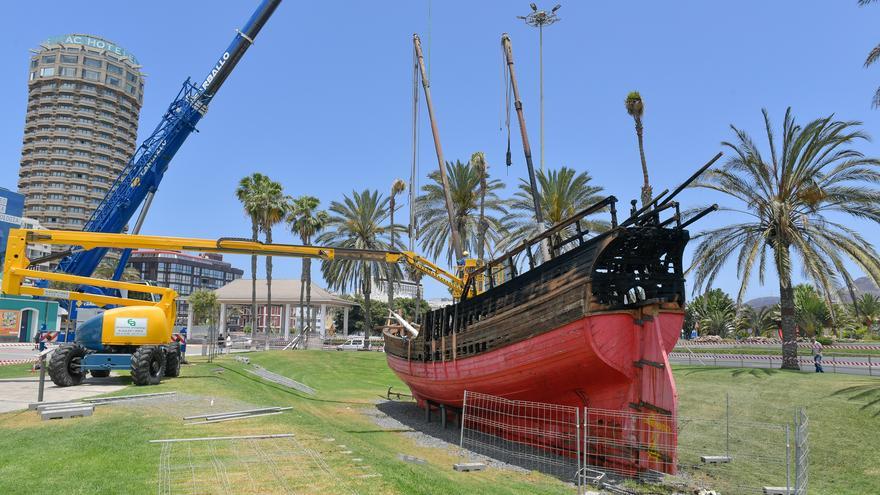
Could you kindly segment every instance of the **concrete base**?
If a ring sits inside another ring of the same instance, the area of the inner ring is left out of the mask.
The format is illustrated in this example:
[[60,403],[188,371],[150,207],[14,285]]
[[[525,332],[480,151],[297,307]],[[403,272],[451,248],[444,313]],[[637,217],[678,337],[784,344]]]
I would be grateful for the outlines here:
[[61,419],[79,417],[91,416],[94,410],[94,406],[54,409],[48,409],[40,412],[41,418],[42,420]]
[[[100,378],[88,377],[80,385],[69,387],[56,387],[47,376],[45,385],[44,402],[64,402],[79,401],[84,398],[119,391],[132,383],[129,377],[114,377]],[[18,410],[27,409],[31,403],[36,401],[38,394],[38,376],[6,379],[0,380],[0,413]]]
[[763,493],[766,495],[789,495],[794,493],[795,490],[784,487],[763,487]]
[[701,462],[708,464],[713,464],[730,463],[732,460],[732,458],[728,456],[701,456]]
[[486,464],[482,463],[458,463],[453,465],[453,470],[463,472],[477,471],[481,471],[486,469]]

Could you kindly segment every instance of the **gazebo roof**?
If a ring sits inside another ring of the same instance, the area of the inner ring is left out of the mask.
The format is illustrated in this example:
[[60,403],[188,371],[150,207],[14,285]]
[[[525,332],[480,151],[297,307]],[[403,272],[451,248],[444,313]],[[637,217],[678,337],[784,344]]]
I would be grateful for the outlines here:
[[[237,279],[214,291],[219,303],[232,304],[250,304],[252,295],[252,279]],[[286,279],[272,279],[272,304],[291,304],[298,305],[300,300],[300,280]],[[335,306],[348,307],[356,306],[356,303],[339,297],[330,293],[325,289],[312,283],[311,296],[311,305],[319,305],[323,304]],[[267,299],[267,284],[265,279],[257,279],[256,296],[258,304],[265,304]]]

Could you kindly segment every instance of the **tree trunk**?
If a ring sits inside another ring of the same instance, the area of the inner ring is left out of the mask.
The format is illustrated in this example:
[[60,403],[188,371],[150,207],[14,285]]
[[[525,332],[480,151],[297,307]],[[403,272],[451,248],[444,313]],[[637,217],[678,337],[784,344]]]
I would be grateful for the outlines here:
[[797,354],[797,342],[794,295],[794,288],[791,286],[790,275],[786,274],[780,274],[780,301],[782,336],[782,350],[783,358],[782,369],[800,370]]
[[[269,351],[269,336],[271,331],[272,321],[272,304],[271,293],[272,271],[272,257],[267,255],[266,260],[267,284],[267,318],[265,338],[265,349]],[[266,240],[267,244],[272,244],[272,238],[271,227],[266,229]]]
[[305,335],[305,315],[304,304],[305,296],[306,278],[305,272],[306,268],[307,258],[302,259],[300,292],[299,303],[299,312],[298,325],[301,342],[301,346],[305,349],[306,345],[302,340]]
[[643,139],[643,127],[640,118],[636,117],[635,120],[635,124],[639,149],[644,181],[641,193],[642,206],[644,206],[651,202],[652,198],[652,189],[650,185],[644,150]]
[[306,259],[306,302],[307,328],[311,329],[311,325],[314,320],[312,311],[311,300],[311,259]]
[[[258,320],[256,296],[257,278],[257,256],[252,254],[251,261],[252,285],[251,318],[251,335],[250,335],[252,347],[255,347],[257,333],[258,329]],[[252,240],[256,242],[258,241],[258,226],[255,220],[252,217]]]
[[370,297],[371,287],[371,268],[369,262],[364,261],[364,267],[363,288],[364,298],[365,320],[365,325],[364,348],[365,350],[369,349],[369,343],[372,332],[371,309],[371,301]]

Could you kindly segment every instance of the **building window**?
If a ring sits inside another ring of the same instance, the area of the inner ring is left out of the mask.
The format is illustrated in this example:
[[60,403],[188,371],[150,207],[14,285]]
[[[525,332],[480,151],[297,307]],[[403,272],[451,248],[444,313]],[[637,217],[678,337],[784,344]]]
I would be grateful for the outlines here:
[[84,65],[90,67],[96,68],[100,68],[102,67],[102,63],[100,60],[94,59],[88,57],[84,57],[83,60]]
[[70,67],[60,67],[59,70],[59,75],[64,76],[76,76],[76,68]]
[[135,87],[133,85],[129,84],[127,84],[126,87],[127,92],[130,94],[134,95],[136,91]]
[[[83,69],[82,74],[83,78],[89,80],[100,81],[100,73],[92,70]],[[87,87],[83,89],[89,89],[94,90],[94,87]]]
[[120,76],[123,74],[123,70],[121,67],[108,63],[106,68],[109,73],[112,73]]
[[60,58],[61,63],[71,64],[75,64],[78,63],[78,56],[72,55],[62,54],[61,53]]
[[128,81],[133,83],[137,82],[137,76],[134,74],[130,72],[126,72],[127,79]]
[[36,72],[31,72],[30,75],[29,80],[32,81],[36,78]]
[[53,55],[49,56],[43,56],[42,58],[42,62],[45,63],[50,63],[48,64],[55,63],[56,57]]
[[119,86],[122,84],[121,83],[120,79],[107,75],[105,80],[107,84],[114,86]]
[[55,68],[53,67],[45,67],[40,69],[40,75],[41,77],[45,77],[54,76],[55,74]]
[[36,59],[31,62],[31,66],[32,68],[36,68],[38,65],[38,59],[37,61]]

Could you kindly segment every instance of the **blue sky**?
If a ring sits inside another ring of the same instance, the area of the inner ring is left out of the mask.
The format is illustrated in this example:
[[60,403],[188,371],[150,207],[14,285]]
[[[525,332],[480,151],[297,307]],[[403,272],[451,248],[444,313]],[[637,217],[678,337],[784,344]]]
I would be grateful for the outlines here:
[[[286,2],[281,6],[215,99],[207,116],[171,164],[142,232],[152,234],[209,237],[249,235],[249,225],[232,193],[239,178],[258,170],[283,183],[289,195],[317,195],[326,205],[353,189],[374,188],[386,191],[394,177],[408,178],[411,149],[410,133],[412,33],[419,32],[430,56],[432,90],[446,158],[466,160],[473,151],[484,150],[495,175],[511,185],[526,174],[518,140],[513,140],[514,166],[504,170],[505,134],[499,130],[502,89],[500,34],[510,32],[532,145],[538,157],[537,32],[515,18],[528,12],[528,1],[441,2],[422,0],[403,2]],[[588,171],[606,191],[626,201],[639,195],[640,168],[632,122],[622,103],[629,90],[639,89],[646,103],[645,130],[646,152],[655,192],[676,184],[720,150],[720,141],[731,138],[731,122],[762,138],[760,108],[767,107],[778,126],[789,104],[802,121],[833,113],[842,119],[864,121],[866,131],[880,138],[880,113],[869,106],[875,87],[880,84],[880,67],[863,69],[864,56],[880,39],[880,6],[858,8],[856,1],[778,0],[639,2],[568,2],[559,11],[562,21],[545,31],[545,154],[548,167],[566,166]],[[140,139],[150,132],[186,77],[201,80],[258,2],[254,0],[157,0],[100,4],[64,1],[11,2],[4,5],[5,32],[0,51],[5,77],[1,78],[0,160],[4,163],[0,186],[15,189],[26,105],[28,50],[49,36],[81,31],[107,37],[137,55],[147,75]],[[423,175],[437,167],[423,108],[419,165]],[[680,197],[684,207],[721,200],[708,192],[687,191]],[[277,260],[275,278],[299,277],[299,261]],[[731,266],[715,284],[731,292],[739,285]],[[775,279],[763,287],[752,284],[748,297],[777,293]],[[698,230],[731,220],[717,213],[699,224]],[[281,227],[275,235],[277,242],[297,242]],[[427,296],[442,296],[445,291],[437,284],[428,284]],[[876,227],[864,226],[867,239],[880,241]],[[877,143],[866,143],[859,149],[880,156]],[[244,257],[229,258],[242,269],[250,265]]]

